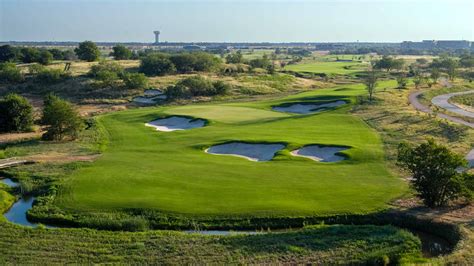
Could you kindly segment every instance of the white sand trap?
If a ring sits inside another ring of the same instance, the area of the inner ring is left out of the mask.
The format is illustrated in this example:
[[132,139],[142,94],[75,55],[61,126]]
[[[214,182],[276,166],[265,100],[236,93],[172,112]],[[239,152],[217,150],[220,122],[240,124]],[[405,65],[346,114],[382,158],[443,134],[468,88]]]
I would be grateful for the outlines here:
[[336,162],[341,161],[345,159],[345,157],[335,154],[343,150],[347,150],[349,148],[341,147],[320,146],[316,145],[309,145],[293,151],[290,153],[295,156],[305,157],[316,161],[323,162]]
[[173,116],[171,117],[155,120],[145,124],[146,126],[155,127],[157,131],[162,131],[169,132],[179,130],[185,130],[195,128],[203,127],[205,124],[205,120],[201,119],[194,119],[194,120],[189,118],[177,116]]
[[264,144],[235,142],[232,142],[213,146],[204,151],[211,154],[224,155],[230,155],[245,158],[252,161],[269,161],[274,157],[275,153],[284,148],[286,146],[282,144]]
[[330,102],[319,104],[306,104],[298,103],[286,106],[275,106],[272,108],[274,111],[287,112],[292,113],[303,114],[314,113],[326,110],[327,109],[338,107],[338,106],[346,104],[346,102],[341,100]]

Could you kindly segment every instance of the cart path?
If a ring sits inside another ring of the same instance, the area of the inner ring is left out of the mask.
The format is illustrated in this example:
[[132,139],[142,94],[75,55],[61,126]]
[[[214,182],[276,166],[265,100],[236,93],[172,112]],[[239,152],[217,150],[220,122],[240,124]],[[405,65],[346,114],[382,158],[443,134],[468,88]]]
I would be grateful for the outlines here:
[[[452,93],[448,94],[442,95],[433,98],[432,102],[439,107],[444,108],[443,106],[453,106],[458,109],[470,114],[470,116],[466,116],[474,118],[474,113],[467,111],[447,102],[449,98],[455,95],[460,95],[460,93]],[[419,102],[418,97],[425,91],[418,91],[410,94],[409,97],[410,104],[416,109],[423,112],[427,113],[432,114],[433,112],[429,107],[424,105]],[[457,123],[465,125],[469,127],[474,128],[474,123],[471,123],[462,119],[445,114],[441,113],[438,113],[437,116],[448,120]],[[474,168],[474,146],[466,156],[466,160],[468,160],[469,166],[470,168]],[[463,92],[463,94],[474,93],[474,90],[472,91]],[[435,98],[439,98],[435,101],[434,100]],[[448,110],[452,112],[449,108]],[[461,113],[455,112],[459,114]],[[444,96],[446,97],[439,97]]]
[[435,105],[439,107],[462,116],[467,117],[474,118],[474,112],[471,112],[456,105],[452,104],[448,102],[449,99],[454,96],[470,94],[474,93],[474,89],[469,91],[457,92],[453,93],[445,94],[434,97],[431,102]]

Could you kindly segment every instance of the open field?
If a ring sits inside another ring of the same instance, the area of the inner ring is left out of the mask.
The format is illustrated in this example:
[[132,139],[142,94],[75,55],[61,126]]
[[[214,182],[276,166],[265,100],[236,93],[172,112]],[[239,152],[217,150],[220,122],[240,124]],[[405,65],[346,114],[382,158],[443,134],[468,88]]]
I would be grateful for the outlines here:
[[[365,213],[383,209],[390,200],[400,195],[406,189],[403,182],[389,174],[385,167],[384,155],[379,137],[359,119],[346,113],[349,107],[314,115],[293,115],[270,111],[270,106],[289,101],[299,102],[338,99],[348,99],[364,92],[362,85],[345,88],[328,89],[305,93],[274,101],[242,104],[198,105],[130,110],[102,116],[98,119],[108,131],[110,144],[108,148],[97,162],[74,173],[61,192],[55,203],[65,209],[82,211],[101,210],[115,210],[123,208],[153,209],[165,212],[195,215],[233,216],[324,215],[351,213]],[[284,143],[286,148],[278,153],[273,161],[257,163],[229,156],[216,156],[202,152],[206,147],[231,140],[235,141]],[[290,156],[289,151],[308,144],[342,145],[352,147],[346,153],[351,159],[338,163],[317,163],[312,160]],[[171,114],[186,115],[209,120],[209,125],[203,128],[171,133],[160,133],[144,126],[146,122]]]

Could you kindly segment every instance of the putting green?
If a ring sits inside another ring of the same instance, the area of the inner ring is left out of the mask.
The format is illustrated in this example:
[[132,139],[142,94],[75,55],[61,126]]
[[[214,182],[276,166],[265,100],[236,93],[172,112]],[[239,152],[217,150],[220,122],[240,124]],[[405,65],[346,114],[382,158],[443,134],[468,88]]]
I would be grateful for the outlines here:
[[[348,113],[351,104],[333,110],[311,115],[295,115],[271,111],[271,106],[293,101],[303,102],[325,100],[336,98],[351,101],[355,95],[365,93],[361,85],[344,88],[318,90],[273,101],[226,104],[200,104],[185,106],[135,109],[103,115],[99,119],[109,134],[109,146],[102,156],[90,166],[81,168],[74,173],[63,186],[55,202],[60,207],[80,211],[105,211],[129,208],[153,209],[165,212],[192,215],[231,216],[270,216],[323,215],[357,213],[365,213],[385,208],[387,202],[403,193],[406,188],[403,181],[389,174],[385,165],[384,154],[379,136],[360,119]],[[264,142],[285,143],[286,147],[269,162],[253,162],[239,157],[208,154],[203,151],[209,146],[229,141]],[[320,163],[306,158],[291,156],[290,151],[309,144],[329,144],[353,147],[343,153],[349,156],[349,160],[333,163]],[[206,127],[174,132],[159,132],[143,124],[159,117],[170,115],[186,115],[210,120]]]

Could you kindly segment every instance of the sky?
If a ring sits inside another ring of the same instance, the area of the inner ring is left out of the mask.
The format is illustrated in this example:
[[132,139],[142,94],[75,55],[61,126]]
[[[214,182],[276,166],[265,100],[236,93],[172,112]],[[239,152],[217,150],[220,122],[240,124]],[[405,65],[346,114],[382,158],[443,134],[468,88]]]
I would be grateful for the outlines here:
[[86,40],[110,42],[154,42],[153,30],[161,30],[160,40],[171,42],[351,42],[356,41],[367,42],[398,42],[406,40],[419,41],[426,39],[461,39],[474,41],[474,0],[296,0],[241,0],[237,1],[225,0],[218,1],[178,0],[172,1],[154,0],[0,0],[0,41],[81,41]]

